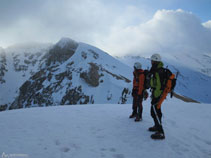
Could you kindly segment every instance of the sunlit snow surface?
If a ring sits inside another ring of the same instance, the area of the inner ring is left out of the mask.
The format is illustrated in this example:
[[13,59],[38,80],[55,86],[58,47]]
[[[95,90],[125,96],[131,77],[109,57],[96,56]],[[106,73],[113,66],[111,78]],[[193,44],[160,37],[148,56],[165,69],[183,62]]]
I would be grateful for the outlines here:
[[211,117],[210,112],[211,108],[211,104],[203,104],[185,103],[176,99],[167,99],[162,106],[163,112],[163,125],[165,132],[166,140],[152,140],[150,137],[151,133],[147,131],[148,127],[152,126],[153,122],[150,113],[150,100],[144,102],[143,121],[137,123],[132,119],[128,118],[132,110],[130,104],[121,105],[119,104],[106,104],[67,106],[61,106],[41,108],[35,108],[6,111],[0,113],[0,134],[1,138],[0,145],[0,156],[11,154],[25,154],[25,156],[32,158],[56,158],[60,157],[67,158],[135,158],[139,157],[150,158],[207,158],[211,157],[211,139],[210,135],[211,131],[210,124]]

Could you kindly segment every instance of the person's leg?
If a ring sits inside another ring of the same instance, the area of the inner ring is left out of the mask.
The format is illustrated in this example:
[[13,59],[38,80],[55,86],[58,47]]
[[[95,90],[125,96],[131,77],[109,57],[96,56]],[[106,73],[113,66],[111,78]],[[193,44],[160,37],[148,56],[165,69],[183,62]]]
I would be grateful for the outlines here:
[[153,114],[154,116],[153,120],[154,118],[155,125],[157,129],[157,131],[164,134],[163,128],[162,125],[162,115],[161,108],[158,109],[156,105],[152,105],[152,110],[154,114]]
[[151,127],[147,130],[154,132],[154,131],[158,131],[159,126],[159,122],[157,121],[160,120],[156,118],[157,116],[156,115],[156,111],[154,109],[155,105],[158,101],[159,98],[153,98],[151,102],[151,117],[152,117],[154,122],[154,126]]
[[137,96],[134,96],[133,99],[132,109],[132,113],[129,117],[129,118],[133,118],[136,117],[137,113]]
[[151,117],[152,117],[154,122],[154,126],[150,127],[148,130],[153,132],[158,130],[158,125],[156,119],[155,113],[153,109],[153,105],[151,105]]
[[164,131],[162,125],[162,115],[161,108],[158,109],[156,105],[155,109],[157,113],[159,121],[158,131],[164,134]]
[[[157,108],[157,107],[156,105],[152,105],[152,111],[154,118],[155,126],[154,131],[156,130],[157,132],[156,133],[151,135],[151,138],[154,139],[165,139],[165,136],[164,131],[162,125],[161,118],[162,120],[162,115],[161,108]],[[151,131],[153,131],[152,129]]]
[[135,121],[139,121],[142,120],[142,116],[143,108],[142,104],[143,98],[139,97],[138,98],[137,103],[137,107],[138,111]]

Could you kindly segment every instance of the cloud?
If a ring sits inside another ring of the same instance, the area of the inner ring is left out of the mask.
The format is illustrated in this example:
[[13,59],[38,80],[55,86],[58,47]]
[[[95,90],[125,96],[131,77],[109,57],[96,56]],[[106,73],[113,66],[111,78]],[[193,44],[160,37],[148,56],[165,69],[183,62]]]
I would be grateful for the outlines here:
[[31,41],[50,42],[54,42],[58,41],[62,37],[69,37],[79,41],[86,42],[95,45],[96,41],[107,35],[111,30],[112,26],[117,25],[123,27],[136,21],[142,21],[140,20],[146,16],[143,15],[147,12],[141,11],[135,7],[131,6],[123,7],[119,7],[114,4],[107,3],[102,0],[76,0],[78,1],[70,0],[47,0],[43,1],[39,0],[35,1],[31,0],[22,0],[18,1],[12,0],[10,2],[6,0],[2,0],[0,3],[0,16],[1,20],[0,27],[0,45],[7,46],[14,43],[21,42]]
[[6,0],[2,0],[0,3],[0,16],[1,20],[0,27],[0,46],[7,46],[19,42],[33,41],[44,42],[56,42],[62,37],[68,37],[72,38],[77,41],[86,42],[95,45],[105,37],[111,32],[113,28],[118,27],[123,28],[129,25],[137,24],[137,22],[146,21],[147,17],[147,12],[145,7],[140,9],[133,5],[121,5],[114,3],[107,3],[107,1],[101,0],[76,0],[78,1],[70,0],[47,0],[43,1],[39,0],[35,1],[31,0],[19,0],[21,1],[11,0],[10,2]]
[[133,4],[123,3],[119,0],[118,3],[109,3],[105,0],[44,0],[46,1],[38,0],[10,0],[0,0],[0,46],[5,47],[15,43],[32,41],[41,42],[56,42],[63,37],[69,37],[77,41],[86,42],[102,49],[112,55],[123,55],[127,54],[142,55],[146,54],[148,55],[156,52],[173,53],[177,53],[190,52],[194,53],[201,52],[211,52],[210,44],[211,40],[210,21],[202,24],[199,18],[192,13],[181,10],[159,10],[153,15],[152,10],[147,6],[142,5],[142,7]]
[[[93,34],[106,30],[106,25],[110,25],[113,21],[110,15],[106,14],[110,12],[108,9],[103,7],[101,2],[100,4],[97,0],[77,0],[77,2],[72,0],[51,0],[33,2],[30,0],[28,2],[25,0],[8,2],[3,0],[0,5],[2,10],[0,15],[1,19],[0,28],[0,32],[1,40],[0,44],[3,44],[30,41],[30,40],[41,41],[57,41],[63,36],[68,36],[77,40],[88,40],[92,41]],[[33,5],[30,5],[30,1],[31,1]]]
[[209,29],[211,29],[211,20],[208,21],[204,23],[203,22],[203,26]]
[[[203,53],[201,52],[211,53],[211,32],[206,28],[210,22],[208,22],[202,25],[200,19],[193,14],[180,9],[178,10],[158,10],[153,17],[153,18],[145,23],[140,23],[139,25],[126,27],[114,27],[108,36],[102,40],[106,43],[102,44],[98,43],[98,45],[107,51],[118,55],[133,54],[139,55],[157,53],[161,52],[166,54],[171,53],[171,54],[190,53]],[[105,45],[107,47],[102,47]]]

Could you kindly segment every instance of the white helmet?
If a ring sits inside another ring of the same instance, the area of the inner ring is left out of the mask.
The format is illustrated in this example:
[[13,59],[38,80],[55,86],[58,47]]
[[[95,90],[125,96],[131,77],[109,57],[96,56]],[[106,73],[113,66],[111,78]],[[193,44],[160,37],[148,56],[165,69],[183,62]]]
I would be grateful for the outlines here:
[[142,67],[141,63],[137,62],[135,63],[134,64],[134,68],[137,69],[142,69]]
[[159,61],[157,62],[161,61],[161,56],[158,54],[154,54],[151,56],[151,60],[154,61]]

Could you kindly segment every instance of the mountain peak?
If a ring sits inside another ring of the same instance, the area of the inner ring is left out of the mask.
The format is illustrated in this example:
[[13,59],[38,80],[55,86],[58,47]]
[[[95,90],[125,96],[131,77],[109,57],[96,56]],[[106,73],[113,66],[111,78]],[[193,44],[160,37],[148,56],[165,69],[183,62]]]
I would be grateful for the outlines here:
[[79,44],[75,41],[67,37],[64,37],[60,39],[59,42],[56,43],[56,46],[58,46],[62,48],[63,48],[69,45],[77,45]]

